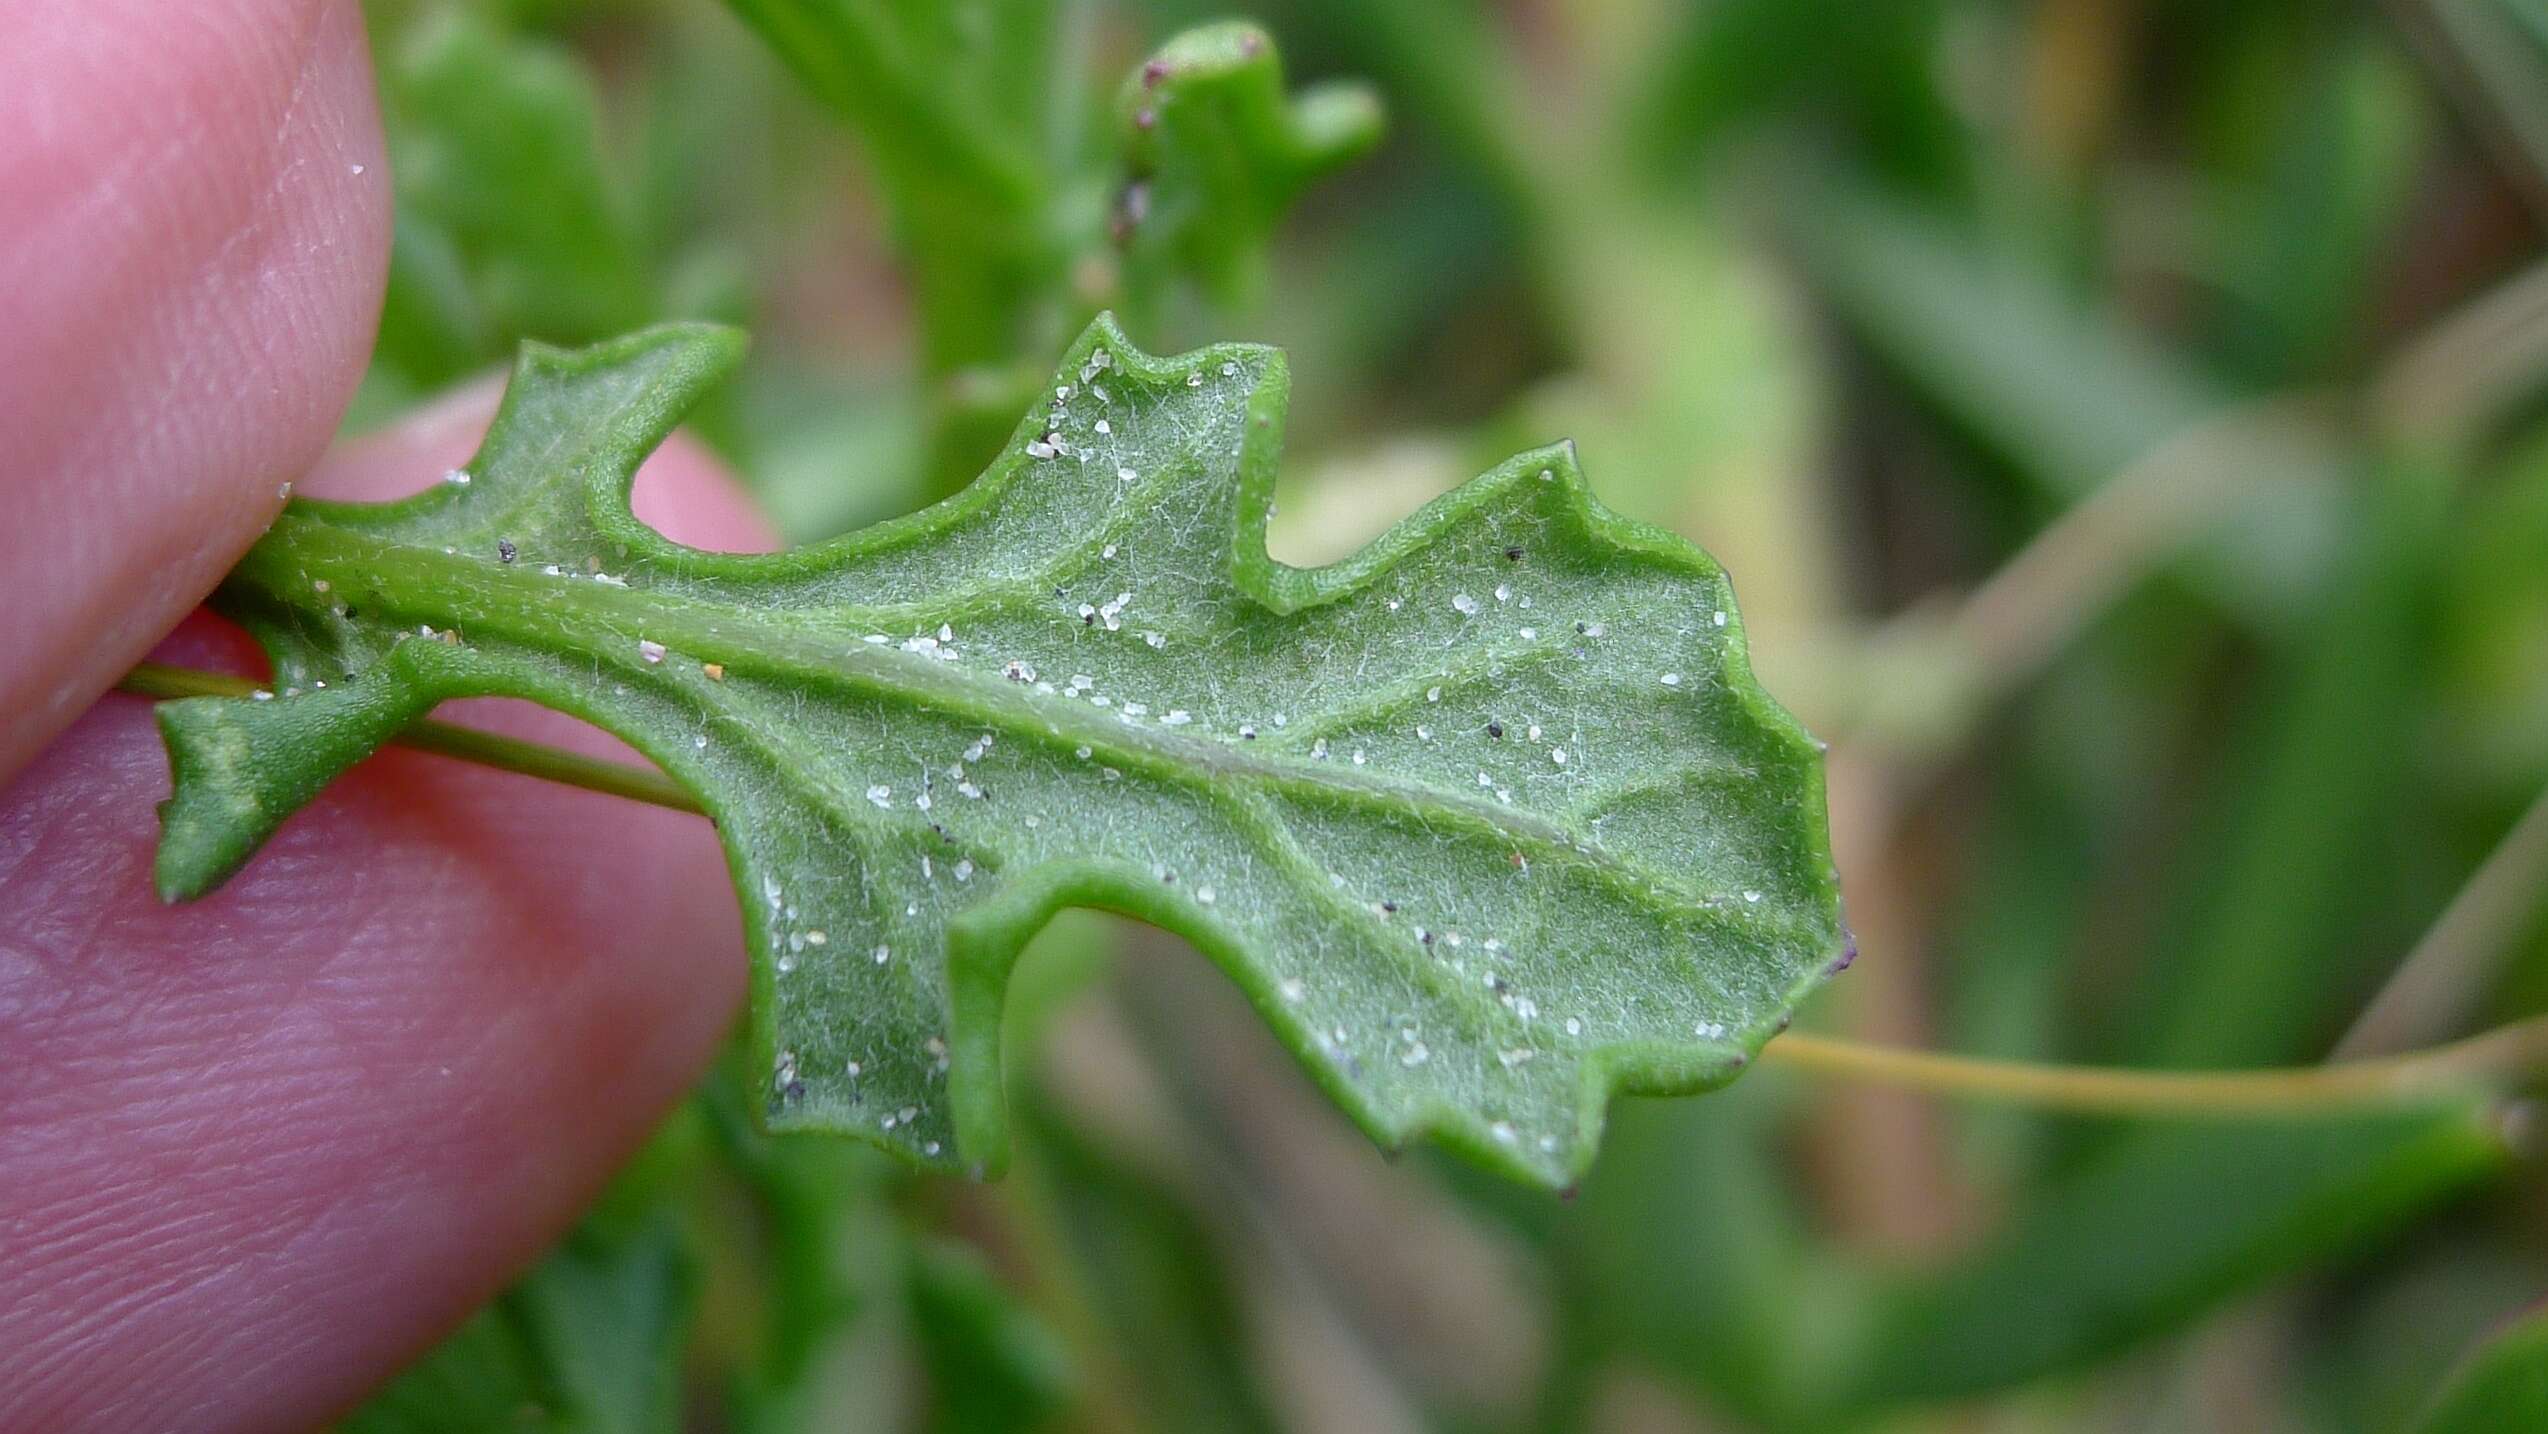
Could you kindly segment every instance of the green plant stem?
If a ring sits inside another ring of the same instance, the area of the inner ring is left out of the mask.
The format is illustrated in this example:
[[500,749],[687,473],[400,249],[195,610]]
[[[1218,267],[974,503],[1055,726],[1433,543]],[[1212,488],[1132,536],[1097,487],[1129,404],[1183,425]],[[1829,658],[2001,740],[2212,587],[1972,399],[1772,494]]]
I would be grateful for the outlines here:
[[[1887,1047],[1791,1031],[1763,1049],[1764,1062],[1812,1074],[1880,1083],[1942,1095],[2084,1114],[2145,1117],[2262,1117],[2343,1113],[2497,1095],[2521,1078],[2548,1070],[2548,1017],[2538,1017],[2432,1049],[2395,1056],[2308,1067],[2206,1072],[2028,1064]],[[396,738],[398,745],[682,811],[701,811],[690,794],[658,772],[426,718],[410,725]],[[141,664],[118,685],[122,691],[156,699],[251,695],[261,685],[236,675],[158,664]]]
[[2310,1066],[2233,1071],[2185,1071],[2029,1064],[1870,1045],[1798,1033],[1781,1036],[1763,1050],[1763,1061],[1811,1073],[1907,1087],[1932,1093],[2083,1114],[2154,1117],[2260,1117],[2354,1113],[2365,1109],[2412,1107],[2499,1094],[2522,1078],[2548,1068],[2548,1017],[2538,1017],[2432,1049],[2391,1057]]

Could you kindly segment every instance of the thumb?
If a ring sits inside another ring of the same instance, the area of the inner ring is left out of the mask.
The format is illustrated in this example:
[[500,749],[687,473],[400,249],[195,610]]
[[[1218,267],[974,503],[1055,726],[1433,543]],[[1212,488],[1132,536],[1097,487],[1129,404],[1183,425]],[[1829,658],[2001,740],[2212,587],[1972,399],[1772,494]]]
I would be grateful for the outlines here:
[[[111,696],[70,727],[0,800],[0,1429],[266,1430],[307,1427],[342,1409],[460,1319],[560,1233],[709,1061],[744,994],[745,968],[730,878],[712,828],[693,817],[413,753],[384,751],[334,783],[215,895],[173,908],[152,897],[153,803],[166,792],[167,766],[146,703]],[[468,457],[492,410],[492,389],[457,396],[328,459],[310,482],[334,498],[386,498],[417,489]],[[707,453],[677,436],[637,474],[637,513],[676,541],[729,550],[767,547],[769,536]],[[445,707],[474,725],[627,760],[625,748],[558,714],[484,698]],[[239,634],[189,622],[162,649],[168,660],[253,669]]]
[[82,0],[82,4],[0,3],[0,212],[0,512],[0,742],[2,783],[201,599],[279,506],[278,488],[319,456],[363,369],[385,277],[388,235],[387,175],[359,12],[349,0]]

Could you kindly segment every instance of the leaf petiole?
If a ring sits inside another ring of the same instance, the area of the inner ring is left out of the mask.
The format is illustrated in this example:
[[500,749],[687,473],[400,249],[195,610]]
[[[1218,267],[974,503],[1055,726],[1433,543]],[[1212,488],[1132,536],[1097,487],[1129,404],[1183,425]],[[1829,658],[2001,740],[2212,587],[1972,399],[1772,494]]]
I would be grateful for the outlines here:
[[2152,1118],[2260,1118],[2341,1115],[2376,1109],[2414,1108],[2498,1095],[2521,1078],[2548,1070],[2548,1015],[2510,1024],[2449,1044],[2395,1056],[2304,1066],[2225,1071],[2143,1069],[2042,1064],[1971,1057],[1862,1043],[1794,1031],[1778,1038],[1762,1051],[1762,1061],[1819,1075],[1876,1082],[1934,1094],[2076,1114]]

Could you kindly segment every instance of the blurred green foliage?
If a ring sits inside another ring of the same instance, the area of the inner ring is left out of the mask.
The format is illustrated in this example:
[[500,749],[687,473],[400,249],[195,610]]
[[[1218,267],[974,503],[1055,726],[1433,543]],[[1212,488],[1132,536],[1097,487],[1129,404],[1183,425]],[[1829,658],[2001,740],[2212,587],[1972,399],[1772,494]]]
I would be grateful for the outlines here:
[[[522,336],[576,343],[662,316],[744,322],[760,346],[699,427],[799,540],[918,506],[968,477],[1086,315],[1113,306],[1152,352],[1228,337],[1284,343],[1299,379],[1279,546],[1325,560],[1506,451],[1571,435],[1615,506],[1688,532],[1733,568],[1767,682],[1834,741],[1834,817],[1866,959],[1807,1019],[1831,1031],[2042,1060],[2213,1066],[2321,1060],[2393,985],[2427,1015],[2356,1039],[2422,1045],[2548,1007],[2548,862],[2515,841],[2482,901],[2452,903],[2548,782],[2548,14],[2530,0],[2400,0],[2394,4],[1741,0],[1570,5],[1268,0],[1237,26],[1184,0],[377,0],[370,5],[400,202],[390,297],[361,424],[486,370]],[[1627,1104],[1579,1197],[1551,1204],[1429,1155],[1385,1165],[1279,1060],[1231,995],[1154,937],[1082,921],[1045,939],[1012,999],[1020,1169],[994,1188],[923,1180],[856,1150],[756,1135],[727,1080],[711,1083],[583,1230],[349,1424],[360,1429],[2322,1430],[2517,1430],[2537,1424],[2538,1318],[2496,1331],[2548,1285],[2540,1173],[2497,1110],[2300,1123],[2134,1126],[1945,1107],[1763,1071],[1705,1102]]]
[[2492,1434],[2497,1431],[2548,1427],[2548,1317],[2534,1310],[2487,1340],[2452,1377],[2435,1402],[2412,1426],[2416,1434]]

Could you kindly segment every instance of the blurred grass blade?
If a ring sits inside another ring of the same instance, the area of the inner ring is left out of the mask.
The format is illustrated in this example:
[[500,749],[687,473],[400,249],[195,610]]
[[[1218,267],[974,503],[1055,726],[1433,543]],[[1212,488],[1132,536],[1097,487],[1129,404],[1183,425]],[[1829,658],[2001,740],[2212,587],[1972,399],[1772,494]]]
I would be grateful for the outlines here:
[[2215,205],[2247,222],[2223,226],[2218,266],[2226,292],[2209,336],[2226,370],[2244,386],[2331,382],[2344,377],[2373,325],[2380,263],[2397,238],[2426,144],[2430,109],[2395,47],[2366,33],[2295,58],[2274,105],[2272,143],[2254,175],[2226,175]]
[[1230,1434],[1274,1434],[1284,1427],[1251,1359],[1241,1299],[1223,1249],[1201,1218],[1175,1192],[1097,1144],[1037,1099],[1021,1102],[1020,1123],[1033,1152],[1021,1176],[1036,1181],[1090,1286],[1088,1294],[1102,1325],[1124,1353],[1120,1366],[1135,1387],[1116,1392],[1139,1410],[1148,1429],[1226,1431]]
[[2483,1343],[2448,1381],[2432,1406],[2410,1426],[2408,1434],[2501,1434],[2548,1429],[2548,1308],[2534,1309]]
[[2030,1199],[1991,1243],[1937,1275],[1904,1280],[1873,1327],[1869,1361],[1850,1384],[1847,1403],[1858,1406],[1957,1398],[2004,1388],[2083,1365],[2195,1318],[2237,1293],[2305,1264],[2336,1258],[2408,1216],[2504,1167],[2507,1153],[2489,1115],[2461,1109],[2350,1120],[2149,1130],[2128,1137]]
[[[2072,300],[2045,274],[1998,254],[1842,170],[1804,185],[1790,227],[1810,278],[1844,324],[1954,430],[2028,481],[2041,504],[2057,510],[2076,501],[2173,436],[2194,428],[2233,403],[2233,396],[2100,312]],[[2307,463],[2221,475],[2255,494],[2227,531],[2198,547],[2194,562],[2208,592],[2252,618],[2273,618],[2299,607],[2334,543],[2333,475]]]
[[2147,971],[2123,1048],[2150,1062],[2176,1067],[2287,1062],[2316,1055],[2333,1036],[2345,1002],[2359,998],[2388,933],[2361,930],[2366,885],[2407,772],[2406,755],[2422,672],[2419,618],[2442,501],[2439,485],[2421,472],[2383,465],[2358,497],[2351,551],[2327,583],[2323,608],[2272,667],[2244,735],[2226,754],[2229,823],[2221,836],[2198,835],[2184,869],[2190,898]]
[[981,1256],[969,1246],[945,1239],[924,1239],[913,1250],[909,1283],[914,1328],[933,1394],[931,1427],[952,1434],[990,1434],[1046,1428],[1069,1405],[1075,1376],[1059,1337],[1011,1294]]
[[1686,24],[1664,47],[1632,115],[1634,142],[1664,166],[1686,163],[1745,128],[1791,120],[1800,111],[1836,117],[1879,168],[1895,179],[1937,192],[1962,188],[1973,157],[1965,123],[1950,102],[1933,57],[1940,52],[1952,7],[1934,0],[1902,0],[1874,7],[1843,0],[1722,0],[1685,8]]
[[2449,80],[2482,137],[2494,146],[2506,175],[2538,214],[2548,215],[2548,20],[2535,0],[2401,0],[2394,8],[2427,39],[2426,52]]
[[[1098,110],[1099,95],[1080,91],[1069,8],[1018,0],[952,0],[897,6],[874,0],[726,0],[729,5],[857,136],[867,153],[915,299],[931,429],[926,465],[932,497],[958,490],[991,454],[1044,377],[1040,364],[1026,360],[1111,304],[1143,318],[1173,277],[1188,276],[1224,305],[1249,301],[1262,289],[1263,247],[1276,222],[1310,180],[1368,149],[1379,137],[1378,103],[1365,87],[1329,84],[1287,100],[1273,48],[1260,28],[1239,22],[1205,26],[1174,38],[1124,83],[1118,124],[1082,131],[1076,116]],[[1109,255],[1110,230],[1123,252]]]
[[410,205],[401,205],[395,218],[389,268],[373,362],[376,372],[386,370],[410,390],[429,391],[480,367],[500,351],[473,286],[469,262],[449,231]]
[[899,1391],[869,1387],[867,1362],[893,1351],[893,1340],[877,1338],[899,1318],[907,1237],[887,1205],[889,1165],[877,1152],[849,1142],[774,1138],[759,1130],[752,1117],[760,1081],[745,1073],[751,1057],[740,1042],[732,1042],[696,1102],[716,1157],[703,1208],[714,1217],[698,1222],[712,1273],[711,1313],[695,1346],[709,1351],[698,1384],[718,1389],[738,1434],[791,1434],[807,1428],[872,1428],[899,1402]]
[[[1086,157],[1046,155],[1039,147],[1071,56],[1062,39],[1059,7],[999,0],[890,5],[878,0],[727,0],[728,5],[856,136],[870,163],[890,234],[913,293],[923,376],[934,418],[926,463],[929,497],[951,494],[997,447],[1005,428],[991,414],[1010,409],[1040,373],[1003,381],[1022,353],[1060,337],[1083,314],[1057,309],[1071,255],[1089,242],[1072,232],[1072,215],[1092,235],[1098,204],[1093,194],[1073,208],[1072,195],[1090,186]],[[992,391],[978,402],[945,388],[960,373]]]
[[1575,1272],[1589,1355],[1625,1353],[1683,1380],[1721,1408],[1765,1427],[1779,1428],[1812,1404],[1829,1373],[1815,1352],[1846,1319],[1833,1320],[1853,1291],[1817,1276],[1807,1223],[1773,1159],[1778,1123],[1793,1111],[1764,1084],[1705,1103],[1624,1102],[1615,1114],[1612,1140],[1561,1228],[1560,1265]]
[[[1041,185],[1030,146],[1021,140],[1025,122],[1042,118],[1027,101],[1042,85],[1042,75],[1020,75],[995,62],[1000,56],[1052,48],[1052,6],[950,2],[899,7],[872,0],[728,0],[729,7],[758,32],[819,98],[855,126],[899,199],[925,201],[936,195],[967,194],[998,206],[984,220],[1022,211],[1034,203]],[[968,44],[968,30],[990,43]]]

